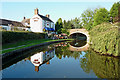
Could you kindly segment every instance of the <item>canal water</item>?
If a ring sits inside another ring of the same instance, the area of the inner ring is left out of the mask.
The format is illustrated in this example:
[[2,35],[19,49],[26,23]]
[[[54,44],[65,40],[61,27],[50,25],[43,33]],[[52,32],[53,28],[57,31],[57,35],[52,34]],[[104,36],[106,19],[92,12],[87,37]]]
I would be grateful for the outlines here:
[[119,73],[120,59],[118,58],[111,57],[98,55],[98,53],[96,53],[88,48],[87,42],[83,40],[75,40],[71,42],[66,42],[56,43],[51,45],[43,46],[42,47],[27,51],[28,52],[23,53],[23,55],[19,55],[13,56],[9,58],[5,59],[3,59],[3,66],[2,64],[3,70],[1,71],[2,73],[2,77],[5,78],[120,78]]

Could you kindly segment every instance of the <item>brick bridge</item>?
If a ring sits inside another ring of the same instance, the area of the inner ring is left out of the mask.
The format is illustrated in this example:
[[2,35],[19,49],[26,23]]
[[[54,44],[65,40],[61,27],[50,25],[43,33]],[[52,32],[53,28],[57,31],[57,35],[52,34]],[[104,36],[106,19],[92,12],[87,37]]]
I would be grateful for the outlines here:
[[86,35],[87,39],[87,43],[91,42],[90,41],[89,32],[85,29],[69,29],[69,36],[76,33],[80,33]]

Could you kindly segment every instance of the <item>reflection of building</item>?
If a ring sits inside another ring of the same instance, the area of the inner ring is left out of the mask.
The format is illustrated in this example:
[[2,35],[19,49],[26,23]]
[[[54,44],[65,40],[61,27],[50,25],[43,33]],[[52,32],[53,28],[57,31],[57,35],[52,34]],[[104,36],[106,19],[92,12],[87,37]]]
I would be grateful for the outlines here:
[[[39,69],[39,66],[45,63],[47,64],[50,64],[50,61],[49,60],[53,58],[55,53],[55,51],[53,50],[49,50],[51,51],[47,51],[43,53],[43,52],[38,53],[33,55],[34,56],[31,56],[30,60],[35,67],[35,71],[37,71],[38,73]],[[47,62],[48,63],[46,63],[46,62]]]

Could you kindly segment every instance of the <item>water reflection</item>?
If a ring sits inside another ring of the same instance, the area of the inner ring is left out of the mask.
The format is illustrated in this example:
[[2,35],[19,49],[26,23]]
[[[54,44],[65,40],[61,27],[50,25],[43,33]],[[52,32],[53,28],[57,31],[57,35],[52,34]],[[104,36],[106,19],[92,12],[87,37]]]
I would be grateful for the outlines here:
[[72,51],[87,51],[89,47],[89,44],[85,41],[87,40],[75,40],[71,42],[69,42],[69,50]]
[[84,40],[80,40],[76,39],[76,40],[71,41],[73,42],[69,42],[70,45],[76,47],[81,47],[85,45],[86,44],[88,43]]
[[35,72],[36,70],[38,73],[39,69],[39,66],[47,62],[47,64],[50,64],[50,61],[48,61],[54,57],[54,50],[52,50],[50,51],[42,52],[35,54],[34,55],[30,57],[30,61],[31,61],[33,65],[34,63],[35,68]]
[[113,78],[120,78],[120,74],[119,76],[120,72],[120,69],[119,71],[120,67],[120,58],[116,58],[107,56],[102,56],[92,50],[90,50],[86,52],[85,56],[80,59],[80,65],[83,70],[87,73],[90,73],[91,70],[93,70],[97,77],[100,78],[111,78],[111,80],[113,80]]
[[[16,65],[20,65],[17,67],[16,71],[12,72],[13,71],[15,70],[14,68],[14,66],[17,63],[14,63],[14,65],[9,67],[8,68],[3,70],[3,73],[5,77],[9,76],[9,75],[13,74],[12,77],[14,75],[19,77],[19,76],[23,77],[26,73],[27,74],[34,76],[43,77],[47,77],[51,75],[51,77],[60,77],[66,75],[69,77],[72,77],[83,78],[83,76],[87,78],[96,78],[96,76],[99,78],[120,78],[119,73],[120,59],[118,58],[111,57],[105,56],[101,56],[89,49],[88,51],[88,45],[86,49],[84,47],[88,43],[84,42],[81,42],[81,46],[78,47],[74,46],[77,42],[80,46],[80,41],[78,42],[72,41],[74,42],[69,42],[55,43],[57,44],[47,46],[42,48],[43,49],[38,49],[32,52],[32,55],[27,56],[27,58],[23,58],[24,62],[28,62],[29,61],[31,63],[27,63],[25,70],[28,70],[26,71],[20,75],[15,75],[15,73],[20,73],[18,72],[17,72],[17,69],[19,69],[22,67],[18,67],[24,64],[19,64],[19,63]],[[35,72],[28,73],[28,71],[32,71],[34,70],[38,72],[38,74],[33,73]],[[49,66],[45,67],[45,62],[47,65],[49,64],[52,66]],[[81,49],[80,51],[76,51],[77,48]],[[75,47],[72,49],[70,49],[71,46]],[[32,66],[29,65],[31,65],[34,67],[32,68],[27,68]],[[22,62],[23,61],[19,61],[17,62]],[[22,71],[24,69],[20,70]],[[51,72],[48,71],[52,70],[51,71]],[[69,72],[71,73],[66,73]],[[50,61],[54,61],[52,62]],[[30,77],[29,75],[28,77]],[[44,66],[41,66],[42,65]],[[6,75],[8,76],[5,76]],[[51,62],[51,64],[50,63]]]

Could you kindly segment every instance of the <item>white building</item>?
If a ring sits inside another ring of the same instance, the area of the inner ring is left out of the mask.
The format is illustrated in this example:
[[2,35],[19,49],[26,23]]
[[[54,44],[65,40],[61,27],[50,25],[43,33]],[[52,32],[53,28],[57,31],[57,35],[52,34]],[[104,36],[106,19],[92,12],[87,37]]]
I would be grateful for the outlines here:
[[55,26],[53,21],[51,20],[49,15],[48,14],[45,16],[41,15],[38,13],[38,9],[36,8],[34,11],[34,16],[30,19],[30,23],[31,31],[34,32],[43,32],[48,31],[49,32],[50,31],[51,32],[55,30]]

